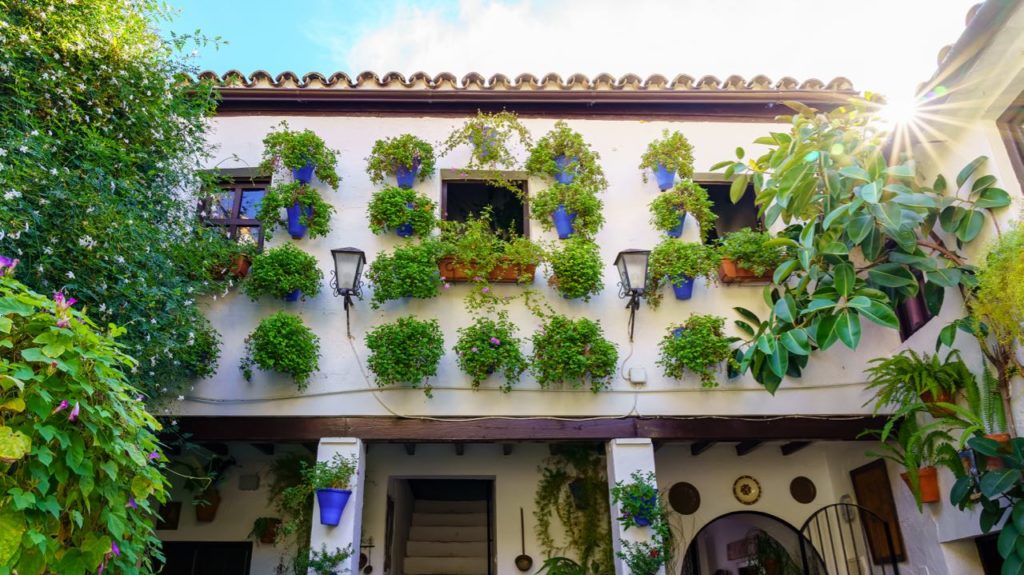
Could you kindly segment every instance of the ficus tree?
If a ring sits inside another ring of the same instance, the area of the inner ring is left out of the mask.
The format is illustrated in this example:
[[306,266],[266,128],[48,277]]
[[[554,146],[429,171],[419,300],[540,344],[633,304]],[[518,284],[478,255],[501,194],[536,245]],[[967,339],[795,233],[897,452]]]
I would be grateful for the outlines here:
[[839,342],[853,350],[860,344],[863,319],[896,330],[899,326],[895,307],[922,290],[931,309],[940,307],[945,288],[971,289],[978,284],[974,268],[960,250],[978,236],[991,210],[1010,205],[1009,194],[995,186],[995,177],[978,173],[986,158],[975,159],[960,171],[953,186],[940,174],[930,186],[923,183],[912,159],[887,157],[887,135],[870,109],[870,98],[825,113],[796,102],[786,103],[796,113],[779,118],[789,123],[788,132],[773,132],[754,141],[768,148],[757,158],[747,158],[743,148],[736,149],[736,158],[714,166],[733,179],[730,197],[736,203],[752,183],[760,216],[767,227],[785,226],[774,242],[787,248],[788,257],[775,270],[772,283],[763,290],[770,313],[763,319],[747,309],[736,308],[743,319],[735,323],[749,338],[735,353],[742,373],[747,370],[773,394],[786,376],[799,377],[813,352],[827,349]]

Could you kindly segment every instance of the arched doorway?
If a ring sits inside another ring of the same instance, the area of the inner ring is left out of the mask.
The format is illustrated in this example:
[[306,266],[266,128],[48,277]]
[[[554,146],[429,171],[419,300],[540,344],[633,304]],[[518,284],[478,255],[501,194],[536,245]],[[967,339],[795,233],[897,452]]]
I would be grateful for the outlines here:
[[798,529],[784,520],[766,513],[751,511],[738,511],[721,515],[701,528],[690,542],[682,562],[681,575],[714,575],[724,572],[733,575],[802,575],[800,548],[801,536]]

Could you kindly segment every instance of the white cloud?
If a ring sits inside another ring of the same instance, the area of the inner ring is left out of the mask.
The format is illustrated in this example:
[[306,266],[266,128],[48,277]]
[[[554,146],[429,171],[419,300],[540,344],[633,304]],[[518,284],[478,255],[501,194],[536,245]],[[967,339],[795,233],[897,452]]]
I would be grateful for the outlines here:
[[481,0],[461,0],[453,16],[437,7],[423,7],[400,1],[390,15],[375,27],[338,34],[339,27],[314,26],[309,35],[331,52],[339,68],[347,71],[452,72],[459,76],[471,70],[487,75],[499,72],[511,76],[527,71],[539,76],[553,71],[564,76],[578,72],[593,75],[601,72],[674,75],[682,72],[698,78],[708,73],[724,80],[728,75],[810,78],[828,80],[839,75],[851,79],[857,88],[892,94],[908,93],[933,72],[939,47],[953,42],[963,30],[966,11],[976,0],[763,0],[648,1],[586,0],[485,2]]

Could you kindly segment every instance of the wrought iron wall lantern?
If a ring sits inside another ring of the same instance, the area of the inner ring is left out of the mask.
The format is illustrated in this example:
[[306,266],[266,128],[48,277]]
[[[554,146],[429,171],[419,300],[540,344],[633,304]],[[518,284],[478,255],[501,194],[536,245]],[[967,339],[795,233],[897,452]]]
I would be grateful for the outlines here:
[[650,254],[649,250],[628,249],[619,252],[614,263],[620,276],[619,293],[620,298],[628,298],[626,309],[630,309],[630,316],[628,325],[630,342],[632,342],[635,322],[635,316],[640,304],[640,298],[644,297],[648,278],[648,263]]
[[354,304],[352,296],[361,299],[362,295],[361,290],[362,285],[361,276],[363,268],[366,262],[365,253],[357,248],[347,247],[331,250],[334,262],[334,268],[331,275],[330,285],[335,296],[342,296],[344,300],[344,307],[346,314],[346,324],[348,336],[351,337],[349,310]]

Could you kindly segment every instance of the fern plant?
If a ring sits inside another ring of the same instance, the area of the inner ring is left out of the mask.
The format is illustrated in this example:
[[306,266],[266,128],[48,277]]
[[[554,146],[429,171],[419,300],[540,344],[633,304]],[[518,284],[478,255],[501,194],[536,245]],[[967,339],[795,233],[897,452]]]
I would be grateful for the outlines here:
[[874,402],[874,414],[883,409],[893,407],[900,408],[909,405],[939,401],[950,403],[954,395],[968,382],[975,379],[963,361],[959,359],[959,352],[953,351],[943,360],[937,355],[919,354],[912,350],[905,350],[895,356],[870,360],[873,366],[866,371],[871,378],[866,390],[876,393],[870,402]]

